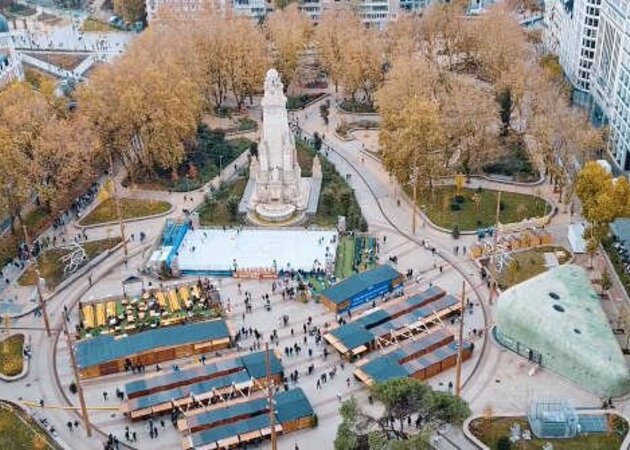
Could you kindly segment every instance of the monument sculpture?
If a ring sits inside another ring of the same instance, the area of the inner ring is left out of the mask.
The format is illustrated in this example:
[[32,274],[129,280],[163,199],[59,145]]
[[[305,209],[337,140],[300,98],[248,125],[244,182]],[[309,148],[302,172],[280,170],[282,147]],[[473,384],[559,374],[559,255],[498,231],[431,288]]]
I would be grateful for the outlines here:
[[283,92],[283,86],[278,73],[274,68],[267,71],[264,87],[264,95],[261,102],[263,117],[262,134],[257,157],[253,157],[250,164],[250,176],[240,208],[253,223],[276,225],[289,222],[294,223],[304,217],[307,212],[315,212],[321,184],[321,166],[317,156],[313,162],[313,178],[301,178],[301,169],[298,163],[294,137],[289,127],[286,105],[287,99]]

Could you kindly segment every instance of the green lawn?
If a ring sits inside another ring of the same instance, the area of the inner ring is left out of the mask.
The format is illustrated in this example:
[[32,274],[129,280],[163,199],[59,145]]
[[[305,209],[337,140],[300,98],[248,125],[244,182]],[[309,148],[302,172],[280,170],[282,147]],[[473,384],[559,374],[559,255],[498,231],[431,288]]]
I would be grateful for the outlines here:
[[[171,204],[165,201],[122,198],[119,199],[122,219],[124,220],[144,217],[167,212],[171,208]],[[102,202],[97,206],[85,217],[79,222],[81,226],[99,224],[118,220],[115,201],[112,197]]]
[[[355,196],[354,191],[331,163],[322,155],[320,159],[322,170],[322,184],[317,213],[310,222],[323,227],[336,227],[339,216],[346,216],[346,229],[351,230],[367,231],[367,223],[364,218]],[[302,170],[302,176],[307,177],[312,175],[312,161],[316,151],[300,140],[296,140],[297,158]]]
[[[16,334],[5,339],[0,342],[0,373],[6,376],[15,376],[21,373],[23,369],[23,358],[24,334]],[[0,444],[0,448],[3,448]]]
[[[61,283],[66,278],[63,271],[64,265],[60,259],[71,252],[66,248],[55,248],[43,252],[38,258],[38,262],[41,276],[46,280],[46,284],[49,288],[53,289]],[[122,241],[120,237],[90,241],[81,244],[85,251],[89,261],[104,251],[108,249],[112,248]],[[35,285],[36,281],[36,274],[34,268],[29,267],[18,280],[18,283],[23,286]]]
[[[544,253],[549,252],[564,251],[567,256],[565,260],[558,258],[561,264],[566,263],[570,257],[570,252],[562,247],[544,246],[546,247],[538,247],[512,253],[513,260],[496,278],[501,289],[506,289],[518,284],[546,271]],[[493,266],[489,269],[496,275],[496,266]]]
[[[540,450],[546,442],[551,442],[553,446],[554,450],[619,450],[623,441],[623,437],[627,432],[628,425],[625,421],[621,422],[614,416],[609,416],[609,422],[618,422],[612,424],[611,429],[619,429],[621,433],[611,432],[604,434],[591,434],[587,436],[570,439],[538,439],[534,438],[529,441],[521,441],[516,445],[511,446],[515,450]],[[476,419],[471,423],[470,428],[474,435],[487,445],[493,450],[498,450],[497,443],[502,436],[510,436],[510,427],[515,423],[519,423],[522,429],[529,428],[528,421],[524,418],[511,418],[500,417],[489,419],[492,421],[488,425],[485,419]]]
[[98,20],[90,17],[87,17],[84,21],[80,29],[84,32],[103,32],[116,31],[116,29],[107,23]]
[[13,411],[0,404],[0,448],[3,450],[41,450],[54,449],[59,448],[51,443],[50,440],[43,430],[36,424],[32,422],[27,418],[25,413],[20,413],[21,418]]
[[221,188],[213,193],[212,201],[207,198],[202,205],[198,209],[200,225],[205,226],[238,225],[242,223],[238,215],[234,216],[229,211],[228,206],[229,202],[240,201],[243,196],[247,182],[247,178],[239,178],[234,181],[221,187]]
[[364,248],[374,245],[374,238],[361,236],[359,237],[344,236],[341,240],[337,248],[337,254],[335,266],[335,277],[339,280],[346,278],[356,273],[355,264],[359,272],[367,270],[375,266],[376,261],[364,252],[357,256],[357,246]]
[[[435,225],[449,229],[459,226],[460,231],[473,231],[480,227],[495,226],[498,191],[464,189],[458,198],[460,202],[456,201],[456,186],[444,186],[436,188],[433,194],[429,192],[419,196],[418,203]],[[550,212],[551,208],[546,201],[538,197],[524,194],[501,192],[501,208],[499,219],[501,223],[509,223],[518,222],[528,218],[541,217]],[[479,200],[477,205],[475,198]]]

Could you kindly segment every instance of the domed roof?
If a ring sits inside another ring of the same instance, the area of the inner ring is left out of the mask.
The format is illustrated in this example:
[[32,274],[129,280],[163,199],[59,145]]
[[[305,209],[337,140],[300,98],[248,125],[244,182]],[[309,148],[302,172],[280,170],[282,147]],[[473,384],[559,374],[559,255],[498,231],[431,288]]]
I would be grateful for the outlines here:
[[1,14],[0,15],[0,33],[6,33],[10,31],[9,24],[6,18]]

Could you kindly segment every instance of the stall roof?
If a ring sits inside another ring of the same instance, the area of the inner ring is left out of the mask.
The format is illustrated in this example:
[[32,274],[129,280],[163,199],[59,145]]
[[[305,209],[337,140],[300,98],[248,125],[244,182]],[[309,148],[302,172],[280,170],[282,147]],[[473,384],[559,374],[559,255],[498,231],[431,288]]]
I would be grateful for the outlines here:
[[339,304],[381,283],[394,280],[401,274],[389,265],[382,265],[370,270],[354,275],[323,291],[321,294],[334,303]]
[[155,406],[175,400],[179,400],[192,395],[200,395],[211,392],[215,389],[219,389],[231,386],[233,384],[237,385],[243,383],[247,383],[250,379],[246,372],[243,371],[223,376],[209,380],[184,386],[162,391],[128,400],[128,407],[129,411],[134,411]]
[[280,423],[286,423],[301,418],[311,416],[315,413],[308,399],[300,387],[292,390],[279,393],[275,395],[276,409],[276,415]]
[[270,426],[269,414],[263,414],[247,419],[238,421],[221,426],[191,434],[191,442],[193,447],[200,447],[208,444],[217,442],[227,438],[237,436],[257,430],[261,430]]
[[136,333],[128,336],[116,337],[106,335],[82,340],[76,344],[75,349],[78,367],[82,369],[110,361],[116,360],[161,347],[173,347],[190,343],[214,340],[229,337],[229,332],[226,322],[222,319],[204,322],[166,327]]

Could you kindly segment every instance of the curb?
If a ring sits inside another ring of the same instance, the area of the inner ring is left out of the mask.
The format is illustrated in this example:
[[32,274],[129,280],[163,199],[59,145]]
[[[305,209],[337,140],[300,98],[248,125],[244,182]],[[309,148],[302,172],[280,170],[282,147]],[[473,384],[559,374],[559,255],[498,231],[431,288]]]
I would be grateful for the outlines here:
[[[174,212],[178,208],[170,202],[168,202],[171,206],[169,210],[162,213],[155,214],[151,215],[127,219],[122,220],[123,223],[130,223],[153,219],[157,218],[164,217]],[[74,223],[74,227],[78,229],[85,230],[108,226],[116,225],[120,222],[116,220],[117,221],[111,221],[88,225],[80,225],[79,223],[80,221]]]
[[[17,381],[21,379],[25,378],[28,373],[29,369],[29,362],[30,358],[28,356],[24,356],[24,353],[22,352],[23,367],[22,371],[18,374],[13,376],[7,376],[1,373],[0,374],[0,380],[8,383],[11,382]],[[19,333],[16,335],[23,335],[26,342],[26,335],[23,333]],[[28,335],[29,345],[31,340]],[[23,343],[23,352],[25,346]],[[9,339],[9,336],[6,338],[4,339]]]

